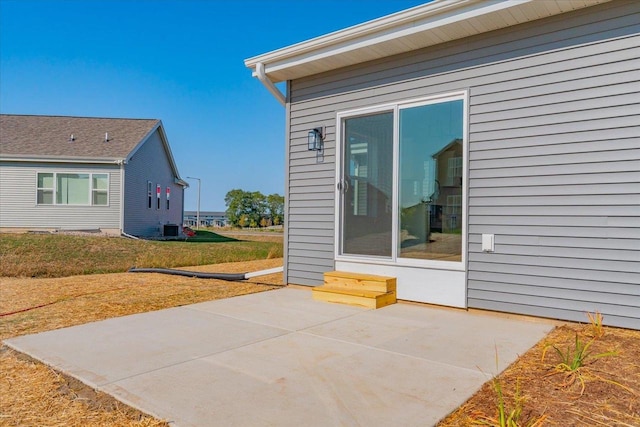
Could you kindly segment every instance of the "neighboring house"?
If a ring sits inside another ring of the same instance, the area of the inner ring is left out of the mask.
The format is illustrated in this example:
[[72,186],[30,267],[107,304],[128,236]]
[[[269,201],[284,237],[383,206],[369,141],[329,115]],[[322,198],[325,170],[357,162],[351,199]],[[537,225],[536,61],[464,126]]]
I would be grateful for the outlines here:
[[[99,229],[107,233],[117,234],[124,233],[143,237],[162,236],[165,232],[165,224],[182,225],[184,188],[188,186],[179,176],[161,121],[152,120],[16,115],[0,115],[0,229],[19,229],[78,230]],[[168,233],[175,233],[175,227],[167,227]]]
[[[439,0],[246,60],[246,64],[286,108],[286,165],[285,282],[318,286],[329,269],[397,277],[397,297],[402,299],[464,308],[476,308],[586,322],[585,312],[601,311],[607,324],[640,329],[640,2],[596,0],[521,1]],[[308,150],[308,138],[315,128],[322,132],[324,148],[320,154]],[[286,81],[286,95],[272,84]]]
[[[226,212],[204,211],[199,212],[200,218],[200,226],[204,226],[223,227],[228,225],[228,221],[226,217]],[[184,225],[189,226],[196,226],[197,220],[198,211],[184,211]]]

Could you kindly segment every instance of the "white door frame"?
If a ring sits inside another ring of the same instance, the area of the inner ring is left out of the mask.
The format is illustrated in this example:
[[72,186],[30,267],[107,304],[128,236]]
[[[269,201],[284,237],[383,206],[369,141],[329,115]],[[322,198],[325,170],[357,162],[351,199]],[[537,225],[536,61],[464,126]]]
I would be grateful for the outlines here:
[[[466,308],[467,300],[468,230],[468,165],[469,161],[468,132],[468,90],[461,90],[422,98],[358,109],[338,112],[336,118],[335,204],[335,269],[341,271],[392,276],[397,278],[397,297],[401,299]],[[397,244],[398,239],[399,185],[399,111],[403,109],[449,101],[463,99],[463,152],[464,157],[462,199],[462,262],[456,262],[399,258]],[[392,237],[392,257],[387,258],[341,254],[342,246],[342,193],[337,189],[342,179],[344,148],[345,144],[343,120],[349,118],[390,111],[394,112],[393,160]]]

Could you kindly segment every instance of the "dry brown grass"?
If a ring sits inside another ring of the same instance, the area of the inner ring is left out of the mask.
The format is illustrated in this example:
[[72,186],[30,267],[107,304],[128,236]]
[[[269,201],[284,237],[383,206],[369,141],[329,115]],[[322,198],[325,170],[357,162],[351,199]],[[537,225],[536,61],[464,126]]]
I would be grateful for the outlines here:
[[94,392],[87,387],[69,387],[68,383],[73,382],[45,365],[32,361],[13,351],[3,347],[0,351],[0,389],[2,393],[0,408],[0,425],[7,426],[67,426],[72,427],[95,426],[168,426],[165,422],[153,418],[120,404],[112,398],[101,393]]
[[[80,276],[46,279],[0,278],[0,314],[29,309],[21,312],[0,317],[0,339],[76,325],[108,318],[274,289],[282,283],[282,273],[258,277],[247,281],[237,282],[143,273],[118,273],[114,274]],[[0,426],[158,426],[167,424],[119,403],[108,395],[97,393],[84,385],[16,352],[3,348],[0,357]],[[215,272],[241,272],[262,270],[282,265],[282,259],[263,260],[193,267],[188,270]]]
[[281,258],[283,254],[282,235],[261,235],[225,236],[206,231],[198,231],[197,236],[185,241],[160,241],[134,240],[118,237],[102,237],[98,235],[40,234],[22,234],[0,233],[0,277],[62,277],[78,275],[125,272],[133,266],[174,268],[186,266],[214,264],[272,258]]
[[[104,275],[91,275],[44,279],[0,278],[0,313],[14,312],[42,305],[46,306],[0,318],[0,339],[81,324],[113,317],[161,309],[266,290],[272,287],[257,284],[279,285],[282,280],[282,274],[258,277],[248,281],[234,282],[147,273],[115,273]],[[230,272],[255,271],[282,265],[282,259],[263,260],[207,266],[189,267],[191,271]]]

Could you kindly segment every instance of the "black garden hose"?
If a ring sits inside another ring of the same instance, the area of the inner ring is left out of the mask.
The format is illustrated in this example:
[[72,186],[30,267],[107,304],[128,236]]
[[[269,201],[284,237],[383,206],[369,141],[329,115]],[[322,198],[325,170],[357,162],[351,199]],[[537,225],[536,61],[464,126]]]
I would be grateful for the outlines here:
[[215,279],[231,281],[236,281],[247,280],[246,273],[210,273],[182,270],[159,268],[140,268],[132,267],[127,271],[133,273],[157,273],[190,277],[206,279]]

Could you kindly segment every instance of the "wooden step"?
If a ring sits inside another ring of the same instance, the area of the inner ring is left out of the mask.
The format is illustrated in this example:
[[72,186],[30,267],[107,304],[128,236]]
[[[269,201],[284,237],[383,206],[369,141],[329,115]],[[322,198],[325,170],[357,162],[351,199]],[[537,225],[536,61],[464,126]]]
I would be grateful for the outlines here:
[[361,306],[368,308],[379,308],[396,303],[396,298],[395,291],[381,292],[359,289],[347,289],[343,287],[334,287],[324,285],[312,288],[312,295],[315,300]]
[[379,308],[396,302],[396,278],[392,277],[336,271],[332,271],[324,274],[324,285],[313,288],[313,299],[324,301],[362,306],[369,308]]
[[365,290],[385,293],[396,290],[396,278],[392,277],[384,276],[336,271],[332,271],[324,273],[324,285],[334,288],[340,288]]

